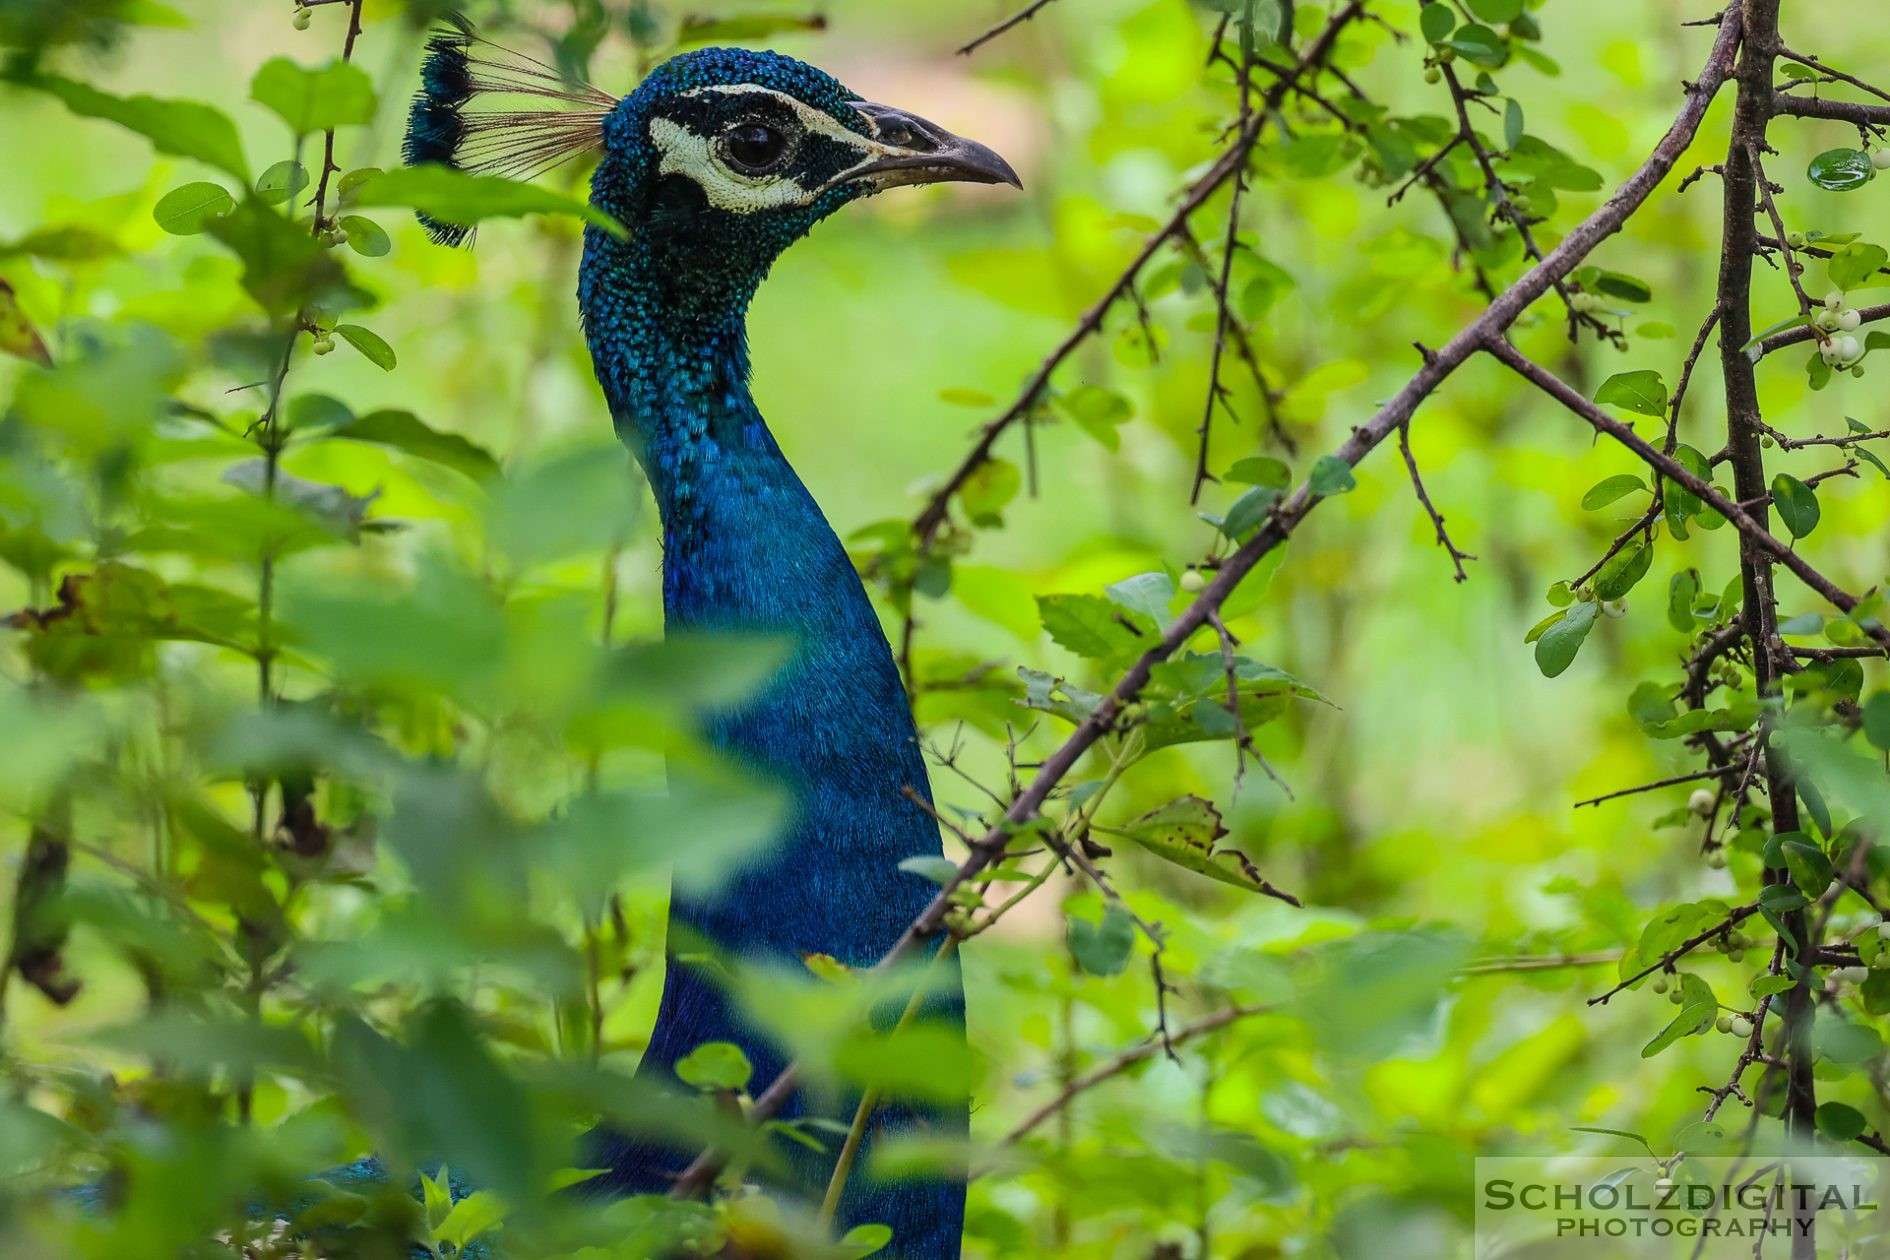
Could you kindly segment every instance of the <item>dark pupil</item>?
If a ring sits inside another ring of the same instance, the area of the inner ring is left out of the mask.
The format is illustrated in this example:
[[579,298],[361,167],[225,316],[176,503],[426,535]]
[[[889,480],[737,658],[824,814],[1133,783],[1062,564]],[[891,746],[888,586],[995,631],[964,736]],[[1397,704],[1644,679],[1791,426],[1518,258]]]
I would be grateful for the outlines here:
[[781,134],[766,125],[751,124],[738,127],[728,136],[728,149],[731,156],[739,165],[752,168],[766,167],[778,159],[781,154],[784,142]]

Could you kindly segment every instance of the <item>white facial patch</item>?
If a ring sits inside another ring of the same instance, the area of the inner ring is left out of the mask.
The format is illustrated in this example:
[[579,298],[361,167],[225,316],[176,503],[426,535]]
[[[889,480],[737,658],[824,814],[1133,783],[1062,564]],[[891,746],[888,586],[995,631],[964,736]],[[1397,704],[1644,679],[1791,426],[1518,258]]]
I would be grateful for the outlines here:
[[848,129],[825,113],[789,95],[756,85],[737,88],[719,87],[694,89],[682,95],[693,96],[711,93],[769,98],[793,110],[805,135],[820,135],[861,153],[860,162],[816,187],[809,188],[782,171],[753,176],[732,167],[722,156],[717,137],[703,135],[669,119],[657,117],[650,120],[650,138],[661,155],[658,169],[662,175],[680,174],[698,185],[711,205],[725,211],[744,214],[770,209],[810,205],[819,195],[864,165],[900,151]]

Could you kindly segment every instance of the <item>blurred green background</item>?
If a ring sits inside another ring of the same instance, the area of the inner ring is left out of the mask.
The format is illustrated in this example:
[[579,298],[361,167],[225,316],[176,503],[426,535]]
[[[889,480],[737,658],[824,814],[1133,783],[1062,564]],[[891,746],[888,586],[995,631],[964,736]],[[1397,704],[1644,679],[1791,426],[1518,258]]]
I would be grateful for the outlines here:
[[[1636,681],[1670,676],[1686,645],[1661,608],[1667,576],[1691,564],[1715,591],[1736,575],[1730,530],[1661,554],[1648,583],[1559,679],[1543,678],[1524,640],[1551,584],[1586,570],[1634,512],[1581,510],[1582,491],[1633,462],[1492,363],[1474,362],[1422,407],[1411,434],[1428,489],[1474,563],[1459,586],[1391,450],[1363,465],[1356,492],[1323,505],[1229,625],[1247,651],[1323,692],[1256,734],[1290,795],[1219,743],[1164,750],[1136,768],[1107,808],[1123,819],[1190,792],[1221,803],[1235,843],[1307,908],[1247,896],[1126,851],[1114,863],[1131,906],[1164,926],[1178,1024],[1236,1000],[1274,1007],[1090,1092],[974,1185],[968,1256],[1468,1255],[1473,1155],[1610,1148],[1575,1124],[1637,1131],[1659,1147],[1693,1123],[1739,1049],[1711,1031],[1650,1060],[1640,1050],[1674,1011],[1646,987],[1589,1009],[1651,914],[1674,903],[1744,899],[1757,864],[1704,867],[1697,821],[1656,826],[1688,789],[1576,809],[1576,800],[1696,768],[1678,745],[1649,742],[1624,708]],[[1010,156],[1028,190],[903,192],[848,211],[783,258],[751,317],[757,395],[782,444],[842,535],[910,516],[1214,155],[1235,105],[1224,72],[1203,67],[1214,15],[1182,0],[1065,0],[970,58],[953,53],[1008,6],[832,0],[821,32],[781,31],[768,44],[827,68],[865,96],[915,110]],[[577,329],[572,221],[493,221],[469,252],[437,249],[399,212],[380,212],[393,251],[350,265],[400,363],[385,373],[349,348],[295,364],[287,392],[339,398],[357,414],[400,407],[497,455],[514,490],[491,490],[403,452],[346,440],[290,448],[287,474],[343,488],[400,530],[284,559],[279,576],[305,651],[284,661],[279,685],[292,701],[326,694],[323,668],[355,635],[437,635],[408,651],[450,673],[457,606],[431,599],[438,616],[361,623],[358,610],[446,564],[547,613],[539,640],[511,619],[490,695],[558,691],[565,644],[607,630],[619,644],[660,634],[659,543],[645,492],[624,473]],[[1164,350],[1150,365],[1122,308],[1055,379],[1117,391],[1132,409],[1105,437],[1049,411],[1033,429],[1036,494],[1019,493],[955,560],[950,591],[914,599],[920,719],[968,777],[1002,790],[1006,733],[1032,727],[1013,678],[1022,664],[1095,688],[1112,681],[1041,633],[1034,599],[1194,564],[1216,540],[1187,500],[1213,327],[1200,272],[1171,249],[1146,273],[1145,298]],[[1235,269],[1294,456],[1264,438],[1256,388],[1237,362],[1224,372],[1243,422],[1216,421],[1212,466],[1267,452],[1303,471],[1416,370],[1415,341],[1438,346],[1479,310],[1442,208],[1420,189],[1393,205],[1356,159],[1270,138],[1260,151],[1242,225],[1254,252]],[[0,270],[59,362],[148,324],[178,347],[179,371],[124,370],[225,416],[260,409],[215,343],[259,322],[232,257],[209,238],[168,236],[151,218],[159,196],[205,171],[32,91],[0,88],[0,243],[49,226],[84,228],[111,246],[80,260],[0,253]],[[7,783],[4,852],[12,862],[59,767],[85,765],[74,886],[121,895],[152,879],[144,787],[207,775],[204,799],[247,828],[242,773],[212,773],[209,728],[250,703],[255,666],[215,644],[169,644],[135,677],[85,685],[90,705],[67,743],[10,707],[0,760],[57,759]],[[966,950],[978,1139],[996,1142],[1069,1076],[1145,1038],[1157,1009],[1148,967],[1085,975],[1065,949],[1065,917],[1094,918],[1095,894],[1057,884]],[[1712,38],[1704,0],[1532,3],[1557,73],[1518,63],[1500,74],[1536,134],[1602,174],[1603,192],[1567,192],[1541,235],[1554,240],[1633,170],[1667,127]],[[257,169],[292,154],[282,123],[248,101],[250,76],[272,55],[322,62],[340,47],[340,9],[293,30],[290,5],[171,0],[177,17],[48,54],[52,65],[107,91],[200,99],[230,114]],[[1654,367],[1671,382],[1712,296],[1721,208],[1711,179],[1679,195],[1670,182],[1593,261],[1648,281],[1654,297],[1618,318],[1628,349],[1567,344],[1557,303],[1539,303],[1517,340],[1587,393],[1613,371]],[[16,983],[7,998],[4,1056],[17,1099],[94,1131],[77,1077],[111,1069],[122,1087],[151,1072],[151,1045],[118,1034],[151,991],[123,934],[80,918],[67,963],[86,987],[62,1009]],[[376,716],[410,754],[476,762],[499,800],[529,816],[585,782],[585,760],[531,726],[512,740],[479,699],[375,656]],[[645,869],[628,877],[614,955],[631,973],[599,999],[605,1065],[627,1071],[653,1015],[660,971],[661,882]],[[381,96],[375,124],[339,135],[342,167],[391,166],[423,36],[402,5],[371,0],[357,57]],[[1347,73],[1395,114],[1448,113],[1445,89],[1424,82],[1415,3],[1387,0],[1342,46]],[[450,950],[440,958],[503,1059],[558,1055],[578,1035],[514,965],[483,975]],[[1825,485],[1815,562],[1860,590],[1890,566],[1890,494],[1869,467]],[[298,941],[370,939],[428,879],[402,849],[360,884],[315,890],[286,909]],[[1812,154],[1857,138],[1844,123],[1777,127],[1790,228],[1869,232],[1884,220],[1883,190],[1823,193],[1801,176]],[[1890,422],[1876,373],[1812,393],[1795,351],[1761,367],[1767,416],[1796,435]],[[168,421],[121,469],[146,498],[214,494],[232,447]],[[1890,30],[1852,6],[1786,4],[1787,38],[1866,75],[1890,58]],[[386,958],[386,978],[339,966],[358,1012],[392,1027],[429,986]],[[606,778],[657,783],[670,719],[657,703],[637,733],[607,740]],[[573,901],[535,895],[552,977],[571,983],[587,938]],[[96,1149],[64,1140],[5,1149],[17,1176],[96,1172]],[[1684,439],[1711,453],[1725,428],[1710,352],[1681,422]],[[256,1120],[275,1126],[321,1103],[321,1086],[263,1071]],[[615,7],[591,80],[625,92],[643,55]],[[253,569],[198,553],[152,567],[250,597]],[[46,607],[53,590],[17,563],[0,568],[0,608]],[[21,454],[7,471],[0,517],[17,538],[35,503]],[[804,14],[808,4],[670,5],[653,19]],[[89,1247],[26,1215],[9,1241],[32,1255]],[[138,547],[122,533],[79,527],[61,565]],[[1679,172],[1722,157],[1730,99],[1719,101]],[[480,18],[564,30],[569,6],[521,2]],[[1825,1087],[1881,1124],[1880,1072]],[[1784,279],[1762,268],[1755,323],[1792,313]],[[1752,969],[1713,957],[1696,969],[1736,1002]],[[963,777],[935,769],[940,799],[971,812],[989,804]],[[261,1018],[295,1027],[316,1006],[283,996]],[[1048,751],[1065,728],[1044,721],[1022,743],[1024,760]],[[1323,135],[1317,108],[1287,107],[1292,136]],[[111,443],[66,439],[60,458],[98,462]],[[333,1154],[361,1153],[374,1129],[342,1125]],[[1224,231],[1225,197],[1196,220],[1204,242]],[[0,395],[42,370],[2,359]],[[1782,614],[1816,611],[1814,598],[1787,582]],[[1242,487],[1209,485],[1201,507],[1223,512]],[[9,677],[31,674],[19,643],[0,641]],[[1015,431],[999,453],[1026,463]]]

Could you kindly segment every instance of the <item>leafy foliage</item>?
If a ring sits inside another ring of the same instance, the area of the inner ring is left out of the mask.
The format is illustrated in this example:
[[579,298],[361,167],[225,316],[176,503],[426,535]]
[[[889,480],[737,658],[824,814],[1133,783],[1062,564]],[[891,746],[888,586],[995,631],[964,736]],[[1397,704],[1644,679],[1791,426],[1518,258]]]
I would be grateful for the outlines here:
[[[1468,1251],[1466,1156],[1633,1141],[1662,1152],[1868,1139],[1887,1123],[1874,1078],[1890,1008],[1883,904],[1890,734],[1878,593],[1844,609],[1780,574],[1778,634],[1749,643],[1747,513],[1844,590],[1881,591],[1886,497],[1869,291],[1886,278],[1873,155],[1847,123],[1780,117],[1765,154],[1785,224],[1732,349],[1756,370],[1763,428],[1728,430],[1719,365],[1688,370],[1688,335],[1714,303],[1712,186],[1663,192],[1508,331],[1670,462],[1632,458],[1493,366],[1451,380],[1402,430],[1420,507],[1397,499],[1404,472],[1353,447],[1361,418],[1543,255],[1635,169],[1703,55],[1660,6],[1383,2],[1366,21],[1344,5],[1064,0],[962,60],[967,9],[836,3],[820,16],[743,4],[711,16],[589,1],[474,5],[487,29],[574,76],[717,40],[769,40],[823,62],[879,48],[940,99],[894,102],[986,124],[1043,200],[1022,214],[967,198],[856,212],[784,262],[756,310],[757,382],[789,448],[883,601],[934,756],[947,858],[908,865],[943,888],[968,977],[973,1055],[887,1019],[914,981],[812,957],[792,976],[707,958],[827,1090],[974,1091],[973,1152],[921,1142],[874,1150],[857,1176],[974,1165],[967,1255],[1447,1255]],[[0,1140],[5,1254],[287,1256],[311,1235],[343,1254],[646,1256],[669,1248],[868,1256],[898,1243],[872,1223],[843,1236],[761,1192],[784,1141],[835,1153],[848,1135],[799,1116],[746,1123],[767,1083],[735,1046],[700,1046],[683,1070],[699,1097],[652,1096],[630,1078],[661,987],[663,889],[707,890],[771,840],[790,802],[698,743],[701,713],[739,703],[780,668],[780,642],[660,639],[656,525],[588,377],[568,295],[586,205],[580,168],[532,184],[397,167],[390,138],[410,85],[389,59],[440,5],[374,4],[350,57],[350,2],[284,10],[89,2],[0,6],[17,150],[0,210],[0,798],[8,874]],[[580,1135],[597,1119],[730,1157],[714,1202],[583,1200]],[[1792,37],[1868,72],[1890,45],[1841,13],[1806,10]],[[1785,1013],[1808,1005],[1815,1138],[1778,1088]],[[1098,738],[1022,822],[1005,808],[1074,731]],[[408,210],[488,228],[472,256],[431,249]],[[1447,525],[1485,557],[1454,587],[1424,552]],[[1290,533],[1199,622],[1186,619],[1256,539]],[[1676,173],[1728,156],[1718,111]],[[48,1190],[96,1185],[107,1209],[82,1217]],[[998,857],[968,881],[954,861],[991,833]],[[388,1175],[305,1179],[375,1153]]]

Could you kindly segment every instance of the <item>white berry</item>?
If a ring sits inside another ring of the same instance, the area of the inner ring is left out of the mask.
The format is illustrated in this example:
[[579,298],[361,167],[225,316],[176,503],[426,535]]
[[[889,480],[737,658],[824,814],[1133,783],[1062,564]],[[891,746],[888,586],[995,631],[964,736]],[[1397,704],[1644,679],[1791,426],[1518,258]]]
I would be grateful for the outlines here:
[[1855,310],[1847,310],[1838,316],[1837,327],[1843,331],[1847,332],[1856,331],[1862,324],[1862,314]]
[[1688,808],[1697,815],[1703,817],[1709,816],[1713,811],[1716,799],[1715,794],[1706,788],[1700,788],[1693,791],[1688,800]]
[[1753,1030],[1752,1021],[1747,1017],[1743,1015],[1732,1018],[1732,1031],[1735,1035],[1749,1038]]
[[1824,304],[1830,311],[1841,311],[1845,305],[1845,293],[1840,290],[1833,290],[1825,298]]
[[1655,1180],[1654,1186],[1658,1192],[1665,1193],[1672,1191],[1675,1183],[1670,1177],[1663,1176]]
[[1890,149],[1878,149],[1871,152],[1870,156],[1872,165],[1876,170],[1890,170]]
[[1840,361],[1847,363],[1862,356],[1863,349],[1861,344],[1855,336],[1844,335],[1834,339]]

